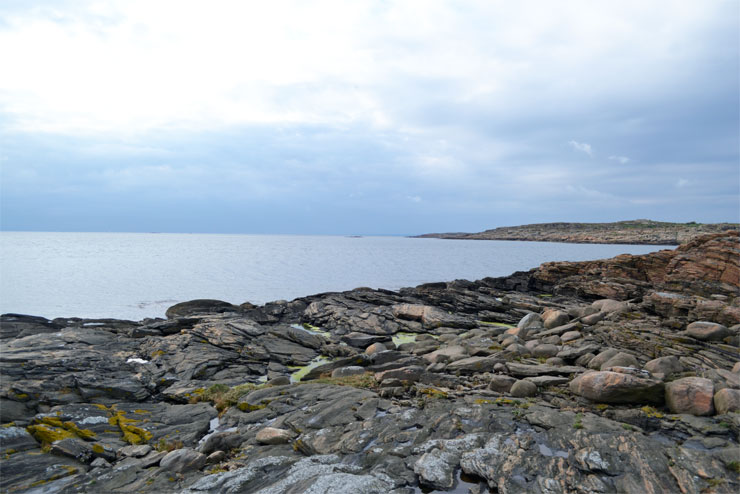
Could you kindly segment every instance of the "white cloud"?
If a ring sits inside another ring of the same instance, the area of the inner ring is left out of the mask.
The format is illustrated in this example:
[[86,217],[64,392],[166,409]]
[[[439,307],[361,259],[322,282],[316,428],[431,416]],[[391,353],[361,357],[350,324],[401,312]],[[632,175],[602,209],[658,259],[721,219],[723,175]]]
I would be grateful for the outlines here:
[[[663,87],[664,72],[653,60],[670,60],[720,8],[703,2],[620,2],[614,6],[576,0],[562,4],[539,2],[536,9],[511,2],[474,1],[463,8],[455,1],[371,3],[336,0],[255,2],[223,0],[206,4],[193,0],[62,2],[49,9],[1,9],[0,45],[15,49],[0,51],[0,110],[15,129],[71,133],[134,132],[163,127],[209,129],[244,123],[301,123],[339,125],[358,121],[373,127],[398,128],[416,123],[399,121],[398,100],[415,108],[433,105],[417,87],[419,80],[444,85],[446,93],[435,92],[435,97],[452,104],[486,106],[503,111],[520,112],[523,104],[539,107],[545,101],[562,101],[565,108],[592,102],[603,93],[611,96],[616,73],[622,74],[617,87]],[[634,74],[638,83],[632,84],[625,74]]]
[[690,184],[690,181],[684,178],[680,178],[676,181],[675,186],[678,188],[682,188]]
[[586,143],[581,143],[574,140],[572,140],[567,143],[573,148],[573,149],[587,154],[592,157],[592,148],[590,144]]
[[622,164],[626,164],[630,162],[631,160],[629,157],[612,155],[613,156],[609,156],[609,160],[616,161]]

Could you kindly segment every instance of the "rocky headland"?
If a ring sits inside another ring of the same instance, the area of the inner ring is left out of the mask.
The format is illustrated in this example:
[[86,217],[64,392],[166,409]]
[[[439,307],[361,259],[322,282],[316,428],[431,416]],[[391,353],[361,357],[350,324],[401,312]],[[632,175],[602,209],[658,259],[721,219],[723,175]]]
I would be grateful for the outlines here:
[[59,319],[7,314],[1,317],[0,491],[11,493],[365,493],[402,494],[438,492],[475,493],[736,493],[740,488],[740,297],[740,240],[736,231],[697,237],[674,250],[588,262],[554,262],[506,277],[430,284],[393,291],[361,288],[257,306],[205,300],[180,303],[167,310],[167,318],[140,321]]
[[477,233],[434,233],[421,235],[417,238],[492,240],[541,241],[553,242],[614,244],[681,245],[698,236],[719,232],[740,230],[740,224],[732,223],[703,224],[694,222],[686,223],[672,223],[640,219],[641,220],[624,221],[609,223],[570,223],[564,222],[536,224],[497,228]]

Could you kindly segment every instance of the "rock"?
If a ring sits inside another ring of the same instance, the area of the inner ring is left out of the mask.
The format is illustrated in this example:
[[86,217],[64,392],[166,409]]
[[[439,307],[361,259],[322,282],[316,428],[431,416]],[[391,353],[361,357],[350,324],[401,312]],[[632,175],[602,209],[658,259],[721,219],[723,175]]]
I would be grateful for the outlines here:
[[629,354],[623,352],[619,352],[610,358],[605,362],[601,365],[600,370],[604,370],[610,367],[630,367],[639,368],[640,366],[636,358]]
[[683,372],[684,368],[677,357],[673,356],[666,356],[657,358],[650,361],[645,364],[644,369],[657,377],[664,378],[674,374]]
[[569,331],[563,334],[562,334],[560,338],[563,343],[571,341],[578,339],[582,337],[582,335],[580,331]]
[[569,375],[582,372],[585,368],[576,366],[564,366],[536,365],[531,365],[514,362],[507,362],[506,364],[509,374],[520,377],[531,377],[543,375]]
[[446,490],[452,487],[454,483],[454,467],[449,466],[455,461],[455,454],[435,449],[431,451],[423,454],[414,464],[414,471],[419,477],[420,484],[439,490]]
[[607,313],[605,312],[600,312],[592,314],[582,317],[581,321],[584,325],[591,326],[596,324],[601,321],[606,317]]
[[563,366],[565,363],[563,359],[559,357],[549,357],[545,362],[546,365],[553,366]]
[[515,397],[529,397],[537,395],[537,385],[531,381],[525,380],[517,380],[512,386],[510,390],[510,394]]
[[230,451],[238,447],[245,440],[238,431],[227,431],[220,431],[209,434],[198,448],[198,452],[208,455],[217,451]]
[[20,452],[38,447],[38,443],[28,432],[25,428],[14,426],[4,426],[0,428],[0,455],[6,455],[9,451],[16,452]]
[[740,412],[740,390],[728,388],[724,388],[715,393],[713,401],[717,414],[725,414],[731,412]]
[[346,367],[343,367],[333,370],[331,374],[331,378],[340,378],[361,375],[367,372],[366,368],[359,366],[350,366]]
[[685,334],[701,341],[718,341],[723,339],[732,334],[727,327],[717,323],[702,321],[697,321],[688,325]]
[[366,348],[373,344],[379,344],[389,338],[384,335],[374,335],[357,332],[351,332],[341,337],[341,340],[351,346],[358,348]]
[[464,374],[488,372],[492,371],[494,367],[497,363],[503,363],[502,359],[494,357],[468,357],[448,364],[447,371],[451,373],[459,372]]
[[567,324],[571,318],[567,312],[559,310],[551,310],[544,312],[542,318],[543,320],[543,324],[546,329],[551,329]]
[[0,398],[0,423],[7,423],[25,419],[30,415],[32,415],[25,405],[25,404],[17,401]]
[[468,353],[466,348],[460,345],[454,345],[452,346],[446,346],[425,355],[423,357],[428,363],[447,362],[460,360],[468,356]]
[[512,386],[517,380],[511,376],[503,375],[494,375],[491,380],[488,386],[488,390],[494,391],[500,393],[508,394]]
[[600,370],[602,365],[610,359],[619,353],[619,350],[612,348],[608,348],[598,354],[590,360],[588,364],[588,368],[596,370]]
[[282,386],[291,384],[291,382],[290,377],[286,376],[279,376],[269,380],[266,384],[269,386]]
[[208,455],[206,460],[206,464],[216,464],[220,463],[226,459],[227,459],[227,455],[226,452],[219,450],[220,451],[215,451],[209,455]]
[[288,430],[270,427],[266,427],[257,432],[256,439],[259,443],[271,445],[278,444],[284,444],[288,443],[293,439],[294,435]]
[[562,349],[556,356],[566,360],[574,360],[583,355],[590,353],[598,353],[601,349],[600,345],[596,344],[589,344],[584,346],[574,347],[569,346]]
[[547,358],[550,357],[554,357],[559,351],[559,347],[553,344],[541,344],[534,347],[532,353],[534,357],[543,357]]
[[391,312],[396,318],[422,322],[423,327],[429,329],[433,329],[441,327],[458,328],[473,328],[478,326],[474,320],[448,313],[435,307],[410,304],[394,305]]
[[388,349],[383,343],[377,342],[379,343],[374,343],[370,345],[366,348],[364,353],[368,355],[371,355],[388,350]]
[[411,383],[419,381],[419,380],[424,372],[424,368],[419,366],[409,366],[376,373],[375,378],[378,382],[382,382],[388,379],[398,379],[405,383]]
[[94,468],[110,468],[111,464],[103,458],[97,458],[91,462],[90,466]]
[[120,457],[142,457],[148,454],[152,449],[151,445],[144,444],[142,445],[132,445],[124,447],[117,451]]
[[714,412],[714,406],[713,402],[714,394],[714,386],[711,380],[697,377],[686,377],[666,384],[665,389],[665,401],[670,410],[674,413],[685,413],[698,416],[707,415],[712,415]]
[[207,456],[188,448],[177,449],[167,454],[160,460],[160,469],[177,473],[185,473],[190,471],[199,470],[205,465]]
[[737,362],[733,365],[732,372],[736,373],[740,373],[740,362]]
[[227,312],[238,312],[238,307],[224,301],[208,299],[198,299],[176,304],[167,309],[166,316],[169,319],[173,319],[201,315],[215,314]]
[[65,438],[52,443],[49,452],[52,454],[69,457],[74,459],[82,463],[90,463],[93,459],[93,452],[92,445],[78,438]]
[[591,307],[601,312],[608,313],[622,311],[628,309],[628,303],[610,299],[601,299],[603,300],[598,300],[592,303]]
[[505,334],[516,336],[524,341],[530,331],[541,329],[544,327],[542,317],[536,313],[529,313],[520,320],[516,328],[512,328],[506,331]]
[[654,379],[609,371],[592,371],[581,375],[572,381],[569,386],[571,391],[592,401],[600,403],[626,404],[631,403],[637,404],[648,403],[660,404],[664,401],[663,382]]

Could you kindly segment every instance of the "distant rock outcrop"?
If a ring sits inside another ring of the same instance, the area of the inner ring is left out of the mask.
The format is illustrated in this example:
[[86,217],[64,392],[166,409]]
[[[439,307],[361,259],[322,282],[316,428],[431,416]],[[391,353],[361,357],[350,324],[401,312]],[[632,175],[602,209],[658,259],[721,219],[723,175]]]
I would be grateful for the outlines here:
[[571,223],[565,222],[536,224],[508,227],[501,227],[477,233],[436,233],[421,235],[417,238],[431,238],[454,239],[534,241],[577,243],[623,244],[676,245],[687,243],[696,236],[740,229],[740,223],[703,224],[694,222],[686,223],[672,223],[641,219],[608,223]]

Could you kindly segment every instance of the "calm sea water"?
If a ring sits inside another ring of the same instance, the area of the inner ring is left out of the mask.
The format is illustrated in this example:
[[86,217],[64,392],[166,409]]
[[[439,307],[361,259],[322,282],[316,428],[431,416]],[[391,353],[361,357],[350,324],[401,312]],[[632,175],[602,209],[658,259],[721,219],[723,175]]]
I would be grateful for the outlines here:
[[369,237],[257,235],[1,232],[0,237],[0,313],[13,312],[52,317],[119,318],[138,320],[147,317],[163,317],[166,308],[178,302],[199,298],[215,298],[238,304],[247,301],[260,304],[277,299],[288,299],[328,291],[340,291],[363,286],[392,289],[435,281],[503,276],[553,260],[584,260],[611,257],[623,253],[641,254],[664,248],[657,246],[569,244],[555,243],[418,239],[398,237]]

